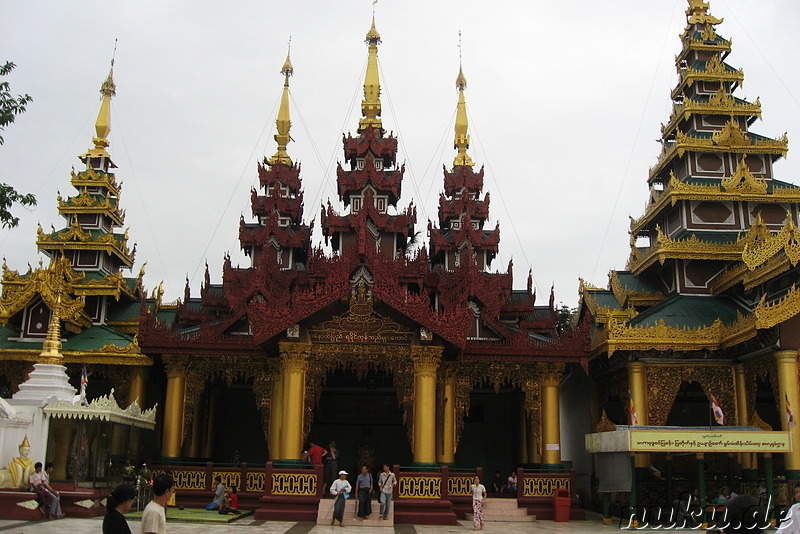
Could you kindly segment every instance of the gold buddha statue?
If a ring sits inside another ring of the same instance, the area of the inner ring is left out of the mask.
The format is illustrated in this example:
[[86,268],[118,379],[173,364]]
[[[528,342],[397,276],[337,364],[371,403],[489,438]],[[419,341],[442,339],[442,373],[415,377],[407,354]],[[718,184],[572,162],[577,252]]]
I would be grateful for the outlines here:
[[8,468],[11,474],[14,487],[22,487],[26,488],[29,484],[29,479],[30,475],[33,471],[34,460],[29,458],[30,450],[30,443],[26,434],[18,449],[20,456],[13,458],[8,464]]

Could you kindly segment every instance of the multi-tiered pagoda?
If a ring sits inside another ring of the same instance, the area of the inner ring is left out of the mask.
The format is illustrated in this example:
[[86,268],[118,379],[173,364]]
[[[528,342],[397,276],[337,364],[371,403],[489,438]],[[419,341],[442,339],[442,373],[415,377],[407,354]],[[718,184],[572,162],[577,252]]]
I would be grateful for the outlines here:
[[[464,74],[459,72],[454,164],[445,174],[437,224],[429,223],[429,248],[414,242],[417,214],[412,202],[400,209],[404,167],[397,159],[398,140],[383,127],[377,50],[381,40],[374,22],[366,36],[368,52],[361,115],[355,134],[343,136],[344,159],[337,168],[339,209],[329,201],[321,213],[322,234],[332,253],[310,244],[311,226],[303,222],[303,197],[300,167],[290,156],[289,76],[294,72],[288,57],[283,68],[284,88],[276,124],[277,152],[258,166],[261,191],[252,191],[252,222],[240,222],[240,245],[251,261],[250,267],[237,267],[226,257],[221,284],[212,284],[208,272],[198,299],[187,291],[172,320],[164,321],[151,314],[143,315],[140,341],[145,352],[165,362],[168,380],[161,456],[201,459],[232,454],[234,447],[275,460],[299,460],[306,439],[338,441],[345,467],[387,459],[405,464],[495,464],[504,471],[522,462],[553,468],[560,467],[558,387],[566,367],[586,364],[589,324],[560,331],[553,295],[544,306],[537,306],[530,276],[527,290],[512,290],[512,272],[488,272],[501,241],[499,227],[486,229],[490,198],[483,196],[483,170],[476,171],[470,157]],[[235,429],[242,440],[220,438],[239,416],[234,409],[220,413],[220,398],[242,400],[243,409],[262,423]],[[488,454],[480,441],[463,437],[490,427],[503,434],[503,446]]]
[[[761,116],[761,103],[736,96],[744,78],[743,71],[726,63],[732,44],[715,30],[722,20],[711,15],[707,1],[689,0],[686,29],[681,36],[682,49],[675,59],[679,80],[671,94],[673,112],[661,130],[661,152],[648,177],[650,191],[644,215],[630,222],[631,254],[625,271],[611,271],[607,290],[582,284],[582,311],[595,319],[590,369],[597,386],[596,422],[607,429],[611,421],[627,425],[634,410],[637,425],[699,427],[710,425],[709,399],[716,399],[724,416],[724,425],[790,431],[796,444],[800,433],[786,418],[787,410],[799,406],[797,357],[800,296],[797,288],[800,234],[797,228],[800,188],[781,180],[773,165],[788,153],[787,136],[769,138],[750,130]],[[754,477],[759,461],[755,454],[742,453],[735,456],[705,455],[712,472]],[[775,468],[791,478],[800,478],[800,448],[775,457]],[[663,455],[636,455],[636,466],[645,468],[652,464],[663,471],[670,458]],[[681,467],[694,471],[694,459]],[[772,469],[771,454],[761,459]]]

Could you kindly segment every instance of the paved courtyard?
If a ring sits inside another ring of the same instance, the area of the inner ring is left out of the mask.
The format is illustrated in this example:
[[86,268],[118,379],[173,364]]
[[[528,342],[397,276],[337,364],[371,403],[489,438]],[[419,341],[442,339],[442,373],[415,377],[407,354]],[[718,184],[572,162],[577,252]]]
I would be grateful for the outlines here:
[[[247,520],[246,518],[231,524],[168,523],[168,534],[219,534],[226,531],[235,534],[335,534],[345,532],[356,532],[360,534],[423,534],[466,533],[471,532],[472,522],[461,521],[455,526],[423,526],[399,525],[392,527],[339,527],[315,525],[311,523],[303,523]],[[483,531],[487,534],[545,533],[564,534],[583,534],[612,533],[619,530],[617,525],[603,525],[599,518],[593,515],[590,520],[565,523],[556,523],[552,521],[541,521],[529,523],[501,522],[487,523]],[[96,534],[102,531],[102,518],[84,519],[65,518],[57,521],[45,521],[31,522],[0,520],[0,533],[29,534]],[[129,522],[133,534],[140,534],[140,524],[137,520]]]

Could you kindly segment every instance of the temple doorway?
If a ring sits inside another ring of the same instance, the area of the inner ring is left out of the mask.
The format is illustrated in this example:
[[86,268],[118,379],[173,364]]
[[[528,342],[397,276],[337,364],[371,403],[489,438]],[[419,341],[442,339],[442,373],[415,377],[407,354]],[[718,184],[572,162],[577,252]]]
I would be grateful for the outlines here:
[[267,445],[261,417],[253,390],[253,379],[240,378],[228,384],[225,380],[216,379],[208,383],[197,407],[197,421],[200,426],[192,436],[187,436],[188,440],[196,439],[200,441],[189,456],[216,463],[224,463],[237,464],[244,461],[251,465],[263,465],[267,460]]
[[351,474],[357,472],[364,462],[374,474],[383,463],[409,465],[412,461],[412,453],[406,428],[391,374],[380,369],[358,374],[354,371],[338,369],[328,373],[314,415],[308,439],[327,449],[331,441],[335,441],[340,454],[337,468],[346,470]]
[[495,472],[500,471],[504,481],[512,470],[520,464],[520,440],[525,428],[520,428],[521,414],[524,404],[524,396],[517,388],[505,387],[496,392],[493,388],[475,389],[470,393],[470,407],[464,421],[464,426],[455,456],[456,467],[463,468],[484,467],[484,484],[489,483]]

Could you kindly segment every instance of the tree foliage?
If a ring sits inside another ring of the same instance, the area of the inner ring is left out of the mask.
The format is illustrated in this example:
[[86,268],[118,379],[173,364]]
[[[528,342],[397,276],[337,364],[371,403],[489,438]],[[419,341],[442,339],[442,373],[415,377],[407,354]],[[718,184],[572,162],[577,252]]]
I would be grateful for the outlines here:
[[[14,122],[17,116],[26,111],[26,106],[32,101],[32,97],[28,94],[13,96],[10,90],[10,83],[6,80],[0,80],[0,132],[4,132],[6,126]],[[24,206],[36,206],[36,200],[33,194],[21,194],[8,184],[0,183],[0,227],[11,228],[18,226],[19,218],[12,215],[10,211],[13,204],[17,203]],[[9,75],[16,65],[12,62],[7,62],[0,67],[0,78]],[[0,145],[4,144],[4,138],[0,134]]]

